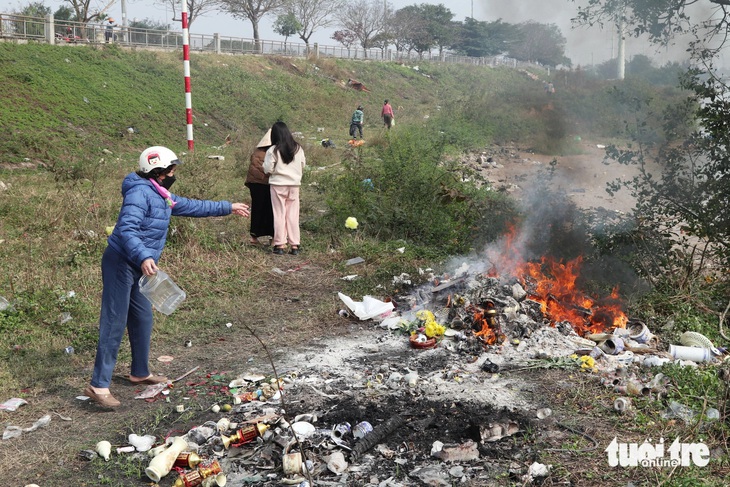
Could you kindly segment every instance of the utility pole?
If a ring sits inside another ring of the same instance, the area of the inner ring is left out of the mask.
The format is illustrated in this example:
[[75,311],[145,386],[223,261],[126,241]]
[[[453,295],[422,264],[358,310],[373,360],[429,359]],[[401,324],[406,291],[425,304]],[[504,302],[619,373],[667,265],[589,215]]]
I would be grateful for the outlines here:
[[126,0],[121,0],[122,23],[122,41],[126,43],[129,39],[128,38],[128,29],[126,4]]
[[618,45],[617,68],[617,78],[622,81],[625,77],[625,23],[623,15],[619,21],[618,28]]
[[474,19],[473,1],[474,0],[471,0],[471,18]]

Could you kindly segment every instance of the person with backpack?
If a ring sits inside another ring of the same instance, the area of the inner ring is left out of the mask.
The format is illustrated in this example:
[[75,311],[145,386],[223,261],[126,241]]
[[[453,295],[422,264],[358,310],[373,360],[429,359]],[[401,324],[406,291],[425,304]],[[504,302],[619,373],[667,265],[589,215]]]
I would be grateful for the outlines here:
[[357,139],[356,133],[357,135],[359,132],[360,139],[363,139],[363,127],[364,115],[363,108],[360,104],[352,115],[349,133],[353,140]]

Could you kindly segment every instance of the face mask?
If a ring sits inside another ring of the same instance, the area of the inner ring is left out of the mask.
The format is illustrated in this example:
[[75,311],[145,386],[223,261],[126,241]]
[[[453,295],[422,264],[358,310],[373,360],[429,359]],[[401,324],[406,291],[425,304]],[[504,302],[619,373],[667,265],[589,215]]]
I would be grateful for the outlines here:
[[159,184],[164,188],[168,190],[170,190],[171,187],[176,180],[176,176],[171,176],[167,175]]

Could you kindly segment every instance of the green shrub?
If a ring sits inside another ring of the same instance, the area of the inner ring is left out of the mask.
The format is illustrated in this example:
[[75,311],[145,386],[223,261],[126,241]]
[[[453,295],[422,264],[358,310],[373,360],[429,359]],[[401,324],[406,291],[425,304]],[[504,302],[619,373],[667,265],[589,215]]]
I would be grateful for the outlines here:
[[[344,161],[345,171],[324,182],[328,192],[327,203],[331,211],[328,216],[333,228],[340,228],[348,217],[356,217],[360,225],[359,231],[382,240],[403,239],[414,244],[437,247],[445,254],[463,252],[469,249],[479,237],[479,230],[487,225],[499,229],[504,228],[504,222],[514,214],[513,208],[500,196],[485,186],[478,187],[472,178],[467,182],[468,170],[457,162],[442,162],[446,138],[434,129],[420,128],[400,131],[386,143],[375,149],[377,157],[362,157]],[[501,230],[495,230],[495,234],[502,234]]]

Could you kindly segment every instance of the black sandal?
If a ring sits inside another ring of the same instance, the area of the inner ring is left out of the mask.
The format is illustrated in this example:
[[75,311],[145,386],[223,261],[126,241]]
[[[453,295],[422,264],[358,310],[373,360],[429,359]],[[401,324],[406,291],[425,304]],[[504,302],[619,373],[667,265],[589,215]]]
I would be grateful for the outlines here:
[[289,252],[289,254],[293,255],[297,255],[299,254],[301,249],[300,248],[299,246],[295,247],[292,247]]
[[278,247],[274,247],[272,251],[274,255],[275,254],[278,255],[283,255],[285,252],[283,248]]

